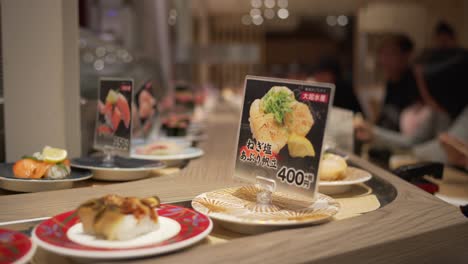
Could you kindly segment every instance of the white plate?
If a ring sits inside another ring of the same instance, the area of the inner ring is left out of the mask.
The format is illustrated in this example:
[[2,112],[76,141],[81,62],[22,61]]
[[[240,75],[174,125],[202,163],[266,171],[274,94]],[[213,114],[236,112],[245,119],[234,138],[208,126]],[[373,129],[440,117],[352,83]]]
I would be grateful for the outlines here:
[[200,157],[204,154],[203,150],[199,148],[193,147],[188,147],[190,148],[186,148],[182,151],[180,153],[167,155],[146,155],[133,153],[132,152],[131,157],[139,159],[151,160],[170,161],[181,160],[192,159]]
[[354,167],[348,166],[348,167],[345,173],[345,178],[341,180],[335,181],[319,181],[319,189],[321,193],[328,194],[336,194],[345,192],[350,189],[351,185],[363,183],[370,180],[372,178],[372,174],[364,170]]
[[120,248],[141,247],[159,243],[169,239],[175,236],[180,232],[181,228],[180,224],[176,221],[166,217],[158,216],[158,228],[151,232],[132,239],[121,241],[113,241],[97,238],[95,236],[84,233],[82,223],[77,223],[67,231],[67,235],[70,240],[76,243],[91,247],[104,248]]
[[213,219],[219,221],[227,229],[242,233],[257,233],[274,230],[280,228],[323,223],[328,221],[340,210],[340,204],[332,198],[322,194],[318,193],[315,202],[311,204],[301,198],[284,193],[278,192],[273,193],[272,198],[274,207],[257,206],[256,201],[256,196],[259,190],[256,186],[243,186],[223,189],[205,193],[199,195],[192,200],[192,207],[199,212],[207,215]]

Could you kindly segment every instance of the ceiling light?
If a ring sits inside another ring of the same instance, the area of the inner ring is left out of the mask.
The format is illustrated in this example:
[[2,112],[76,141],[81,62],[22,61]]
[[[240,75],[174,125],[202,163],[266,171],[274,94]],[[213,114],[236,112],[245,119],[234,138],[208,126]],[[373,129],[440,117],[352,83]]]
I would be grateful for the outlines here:
[[285,19],[289,17],[289,11],[287,9],[283,8],[279,9],[277,13],[279,18],[281,19]]
[[257,16],[252,19],[253,23],[254,24],[258,26],[262,24],[264,20],[262,16]]
[[95,61],[94,64],[94,68],[99,71],[104,69],[104,61],[100,59],[99,59]]
[[265,7],[268,8],[274,8],[275,6],[275,0],[265,0],[264,3]]
[[342,26],[346,26],[348,23],[348,17],[344,15],[340,15],[339,17],[338,15],[337,21],[338,25]]

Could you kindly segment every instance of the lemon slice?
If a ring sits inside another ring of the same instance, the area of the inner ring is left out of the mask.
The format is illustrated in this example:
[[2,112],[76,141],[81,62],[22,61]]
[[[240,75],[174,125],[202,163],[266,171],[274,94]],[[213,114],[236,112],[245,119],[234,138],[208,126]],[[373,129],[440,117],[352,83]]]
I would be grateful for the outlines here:
[[47,146],[43,148],[42,154],[44,161],[52,163],[58,163],[65,160],[67,157],[67,151],[63,149],[55,148]]
[[314,157],[315,155],[315,151],[313,146],[310,141],[306,138],[302,136],[300,136],[296,134],[291,134],[288,139],[288,147],[289,155],[292,157],[304,157],[309,156]]
[[107,94],[105,102],[108,103],[114,104],[118,99],[118,93],[117,93],[113,90],[109,90],[108,94]]

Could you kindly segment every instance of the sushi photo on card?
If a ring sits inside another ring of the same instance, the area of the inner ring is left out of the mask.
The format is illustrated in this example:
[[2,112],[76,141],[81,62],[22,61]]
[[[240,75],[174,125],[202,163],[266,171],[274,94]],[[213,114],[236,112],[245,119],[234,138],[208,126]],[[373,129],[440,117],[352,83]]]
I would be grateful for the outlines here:
[[130,150],[130,146],[132,131],[132,108],[133,92],[134,88],[132,79],[102,78],[99,81],[96,124],[94,142],[94,148],[101,150],[105,148],[120,152],[128,153]]
[[297,81],[281,79],[247,76],[245,83],[245,93],[236,155],[235,176],[250,182],[255,182],[258,176],[276,181],[276,190],[302,196],[308,200],[314,200],[318,183],[317,174],[322,152],[322,147],[328,116],[333,101],[334,89],[333,84]]

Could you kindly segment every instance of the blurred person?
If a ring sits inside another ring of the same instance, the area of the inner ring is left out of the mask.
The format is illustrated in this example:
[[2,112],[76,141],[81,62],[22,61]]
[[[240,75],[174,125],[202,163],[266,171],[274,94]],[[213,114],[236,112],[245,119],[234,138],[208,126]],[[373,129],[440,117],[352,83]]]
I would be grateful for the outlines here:
[[447,23],[443,21],[440,21],[436,26],[434,32],[434,44],[435,48],[440,49],[454,48],[458,47],[457,39],[456,34],[452,26]]
[[420,125],[411,135],[406,135],[371,125],[363,121],[355,120],[356,138],[365,141],[372,141],[377,144],[393,147],[410,148],[418,158],[434,161],[447,162],[453,158],[450,151],[443,147],[445,137],[439,138],[440,133],[446,133],[462,142],[468,142],[468,100],[465,89],[468,85],[466,77],[468,70],[468,52],[463,49],[456,48],[454,49],[434,50],[420,59],[414,69],[414,74],[420,95],[425,106],[430,109],[425,120]]
[[399,131],[400,115],[405,108],[417,102],[419,98],[416,82],[410,66],[410,60],[413,50],[414,45],[410,38],[403,34],[392,34],[385,37],[378,51],[378,64],[382,71],[386,80],[385,95],[380,115],[376,122],[377,125],[390,130]]
[[334,106],[335,106],[350,110],[354,112],[361,112],[361,107],[359,103],[358,99],[354,92],[352,85],[343,78],[341,68],[339,62],[334,58],[328,57],[321,58],[317,67],[312,76],[313,81],[322,82],[335,84]]

